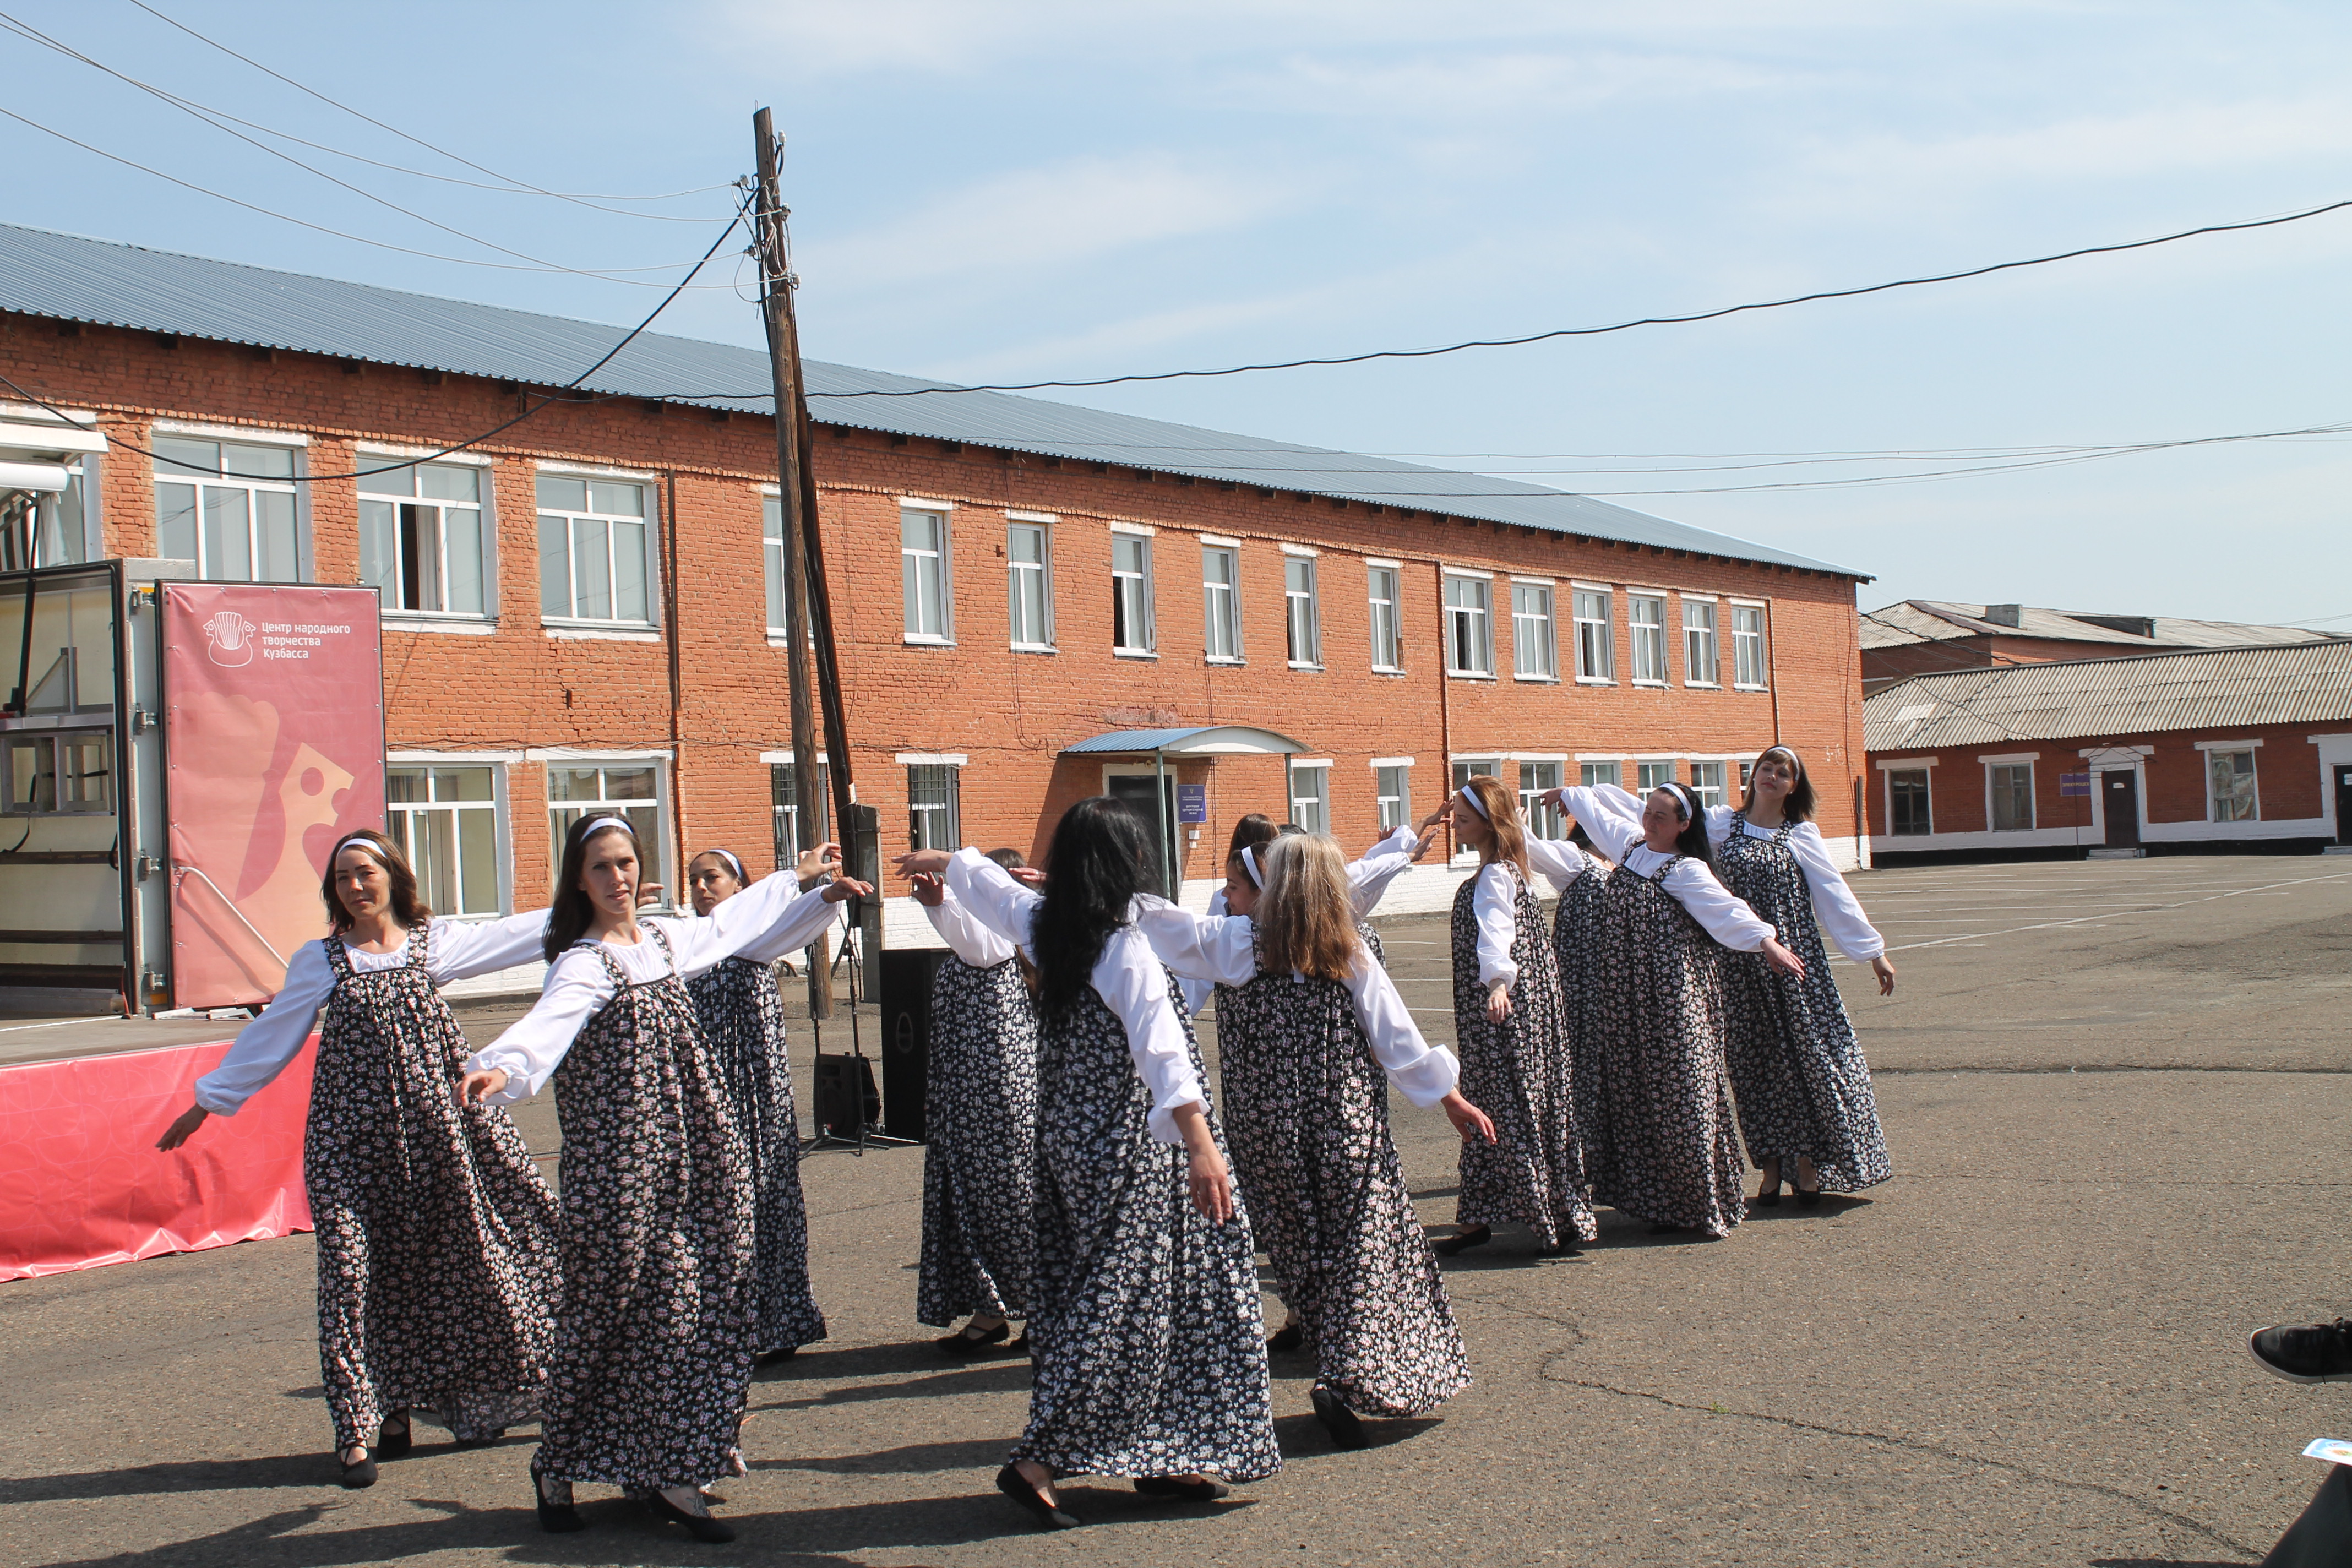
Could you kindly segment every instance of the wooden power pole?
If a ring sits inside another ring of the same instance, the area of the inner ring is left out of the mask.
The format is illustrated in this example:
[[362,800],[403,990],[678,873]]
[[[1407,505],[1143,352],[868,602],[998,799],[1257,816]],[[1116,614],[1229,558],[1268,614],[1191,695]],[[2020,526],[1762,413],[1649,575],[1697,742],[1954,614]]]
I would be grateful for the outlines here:
[[[804,399],[782,203],[779,192],[779,140],[772,132],[771,111],[762,107],[754,115],[757,181],[753,227],[762,279],[761,300],[771,356],[782,510],[786,665],[797,819],[813,844],[824,798],[819,787],[817,720],[812,689],[822,680],[826,770],[838,807],[833,815],[834,831],[846,841],[853,821],[854,787],[815,510],[815,484],[808,462],[811,426]],[[814,1017],[831,1017],[833,996],[829,939],[822,938],[813,951],[810,1003]],[[818,669],[814,680],[810,665],[813,647]]]

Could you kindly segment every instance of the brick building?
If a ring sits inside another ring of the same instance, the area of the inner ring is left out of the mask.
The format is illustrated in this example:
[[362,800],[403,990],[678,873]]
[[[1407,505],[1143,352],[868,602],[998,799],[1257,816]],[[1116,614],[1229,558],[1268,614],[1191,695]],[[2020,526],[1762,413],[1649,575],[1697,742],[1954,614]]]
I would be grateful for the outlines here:
[[[1579,779],[1682,780],[1714,796],[1737,793],[1742,763],[1779,737],[1814,766],[1830,842],[1856,855],[1863,738],[1853,571],[1543,488],[1001,395],[954,395],[901,376],[811,363],[815,472],[859,798],[880,808],[886,853],[911,840],[1043,846],[1067,803],[1155,769],[1152,756],[1069,749],[1108,731],[1229,724],[1277,732],[1300,752],[1169,759],[1174,783],[1202,787],[1207,826],[1176,846],[1184,879],[1213,879],[1230,820],[1255,808],[1327,826],[1352,846],[1437,804],[1462,773],[1490,770],[1528,792]],[[0,459],[63,474],[45,489],[0,490],[8,564],[117,556],[194,561],[190,574],[381,586],[394,828],[435,847],[433,901],[455,912],[527,906],[548,896],[551,830],[593,806],[630,810],[673,881],[685,851],[723,844],[763,871],[791,835],[778,531],[764,354],[646,332],[577,391],[541,403],[613,346],[612,328],[0,226],[0,374],[70,417],[67,423],[19,401],[0,409]],[[510,423],[461,451],[365,479],[350,478]]]
[[2352,843],[2352,641],[2029,665],[1916,677],[1871,694],[1864,709],[1873,779],[1869,805],[1874,858],[1881,861],[1930,854],[1992,858],[2205,850],[2309,851]]
[[2020,605],[1976,605],[1910,600],[1866,613],[1861,617],[1862,669],[1865,694],[1914,675],[2049,661],[2126,658],[2147,654],[2238,647],[2284,646],[2328,639],[2330,635],[2304,628],[2151,616],[2063,611]]

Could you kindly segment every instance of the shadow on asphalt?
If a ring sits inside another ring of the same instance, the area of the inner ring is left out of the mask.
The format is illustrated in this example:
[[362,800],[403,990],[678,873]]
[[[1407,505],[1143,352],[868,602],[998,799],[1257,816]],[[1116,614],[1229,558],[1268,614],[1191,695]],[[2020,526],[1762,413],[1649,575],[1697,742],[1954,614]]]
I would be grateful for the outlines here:
[[[1299,1415],[1278,1418],[1275,1424],[1278,1446],[1286,1463],[1345,1458],[1345,1451],[1338,1449],[1313,1415]],[[1365,1417],[1362,1426],[1372,1450],[1405,1442],[1444,1425],[1438,1416],[1390,1419]]]
[[1031,1383],[1031,1367],[1025,1356],[939,1372],[933,1375],[887,1383],[858,1384],[832,1388],[813,1396],[756,1402],[750,1406],[752,1411],[803,1409],[871,1401],[1024,1390]]
[[331,1455],[324,1449],[312,1453],[224,1460],[193,1460],[146,1465],[110,1471],[77,1472],[0,1479],[0,1508],[19,1502],[211,1491],[331,1486],[338,1483],[338,1472]]
[[829,1458],[752,1460],[749,1468],[753,1470],[802,1470],[845,1474],[880,1473],[921,1473],[957,1470],[986,1470],[1001,1466],[1011,1439],[1008,1436],[985,1439],[923,1444],[871,1453]]

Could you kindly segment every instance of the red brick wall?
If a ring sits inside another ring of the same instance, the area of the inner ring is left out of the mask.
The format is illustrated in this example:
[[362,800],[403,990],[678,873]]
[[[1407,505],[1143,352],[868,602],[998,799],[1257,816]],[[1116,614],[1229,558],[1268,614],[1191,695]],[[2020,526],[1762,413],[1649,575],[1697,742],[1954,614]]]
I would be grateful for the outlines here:
[[[1040,853],[1060,810],[1102,785],[1104,759],[1060,755],[1066,745],[1105,730],[1234,722],[1279,730],[1331,760],[1332,826],[1352,847],[1376,834],[1371,757],[1412,755],[1416,813],[1443,799],[1450,753],[1751,752],[1780,737],[1805,755],[1822,796],[1824,834],[1853,834],[1862,743],[1853,580],[1417,514],[843,429],[821,429],[814,455],[860,799],[880,808],[886,852],[904,847],[908,814],[901,752],[962,753],[963,837]],[[674,814],[684,850],[725,844],[760,869],[772,858],[768,772],[759,754],[790,747],[782,654],[766,642],[759,481],[774,470],[770,422],[613,400],[551,407],[475,448],[493,460],[500,619],[488,637],[390,630],[384,635],[390,744],[412,750],[676,749]],[[49,322],[0,315],[0,367],[60,405],[100,409],[108,430],[144,445],[154,416],[308,432],[310,474],[348,474],[360,439],[422,446],[464,438],[519,412],[520,393],[486,381],[219,345],[92,327],[62,340]],[[539,616],[533,458],[605,464],[661,476],[666,641],[645,643],[552,638]],[[1726,687],[1711,692],[1684,687],[1679,600],[1667,598],[1671,688],[1632,686],[1624,586],[1732,595],[1769,602],[1771,691],[1731,690],[1728,605],[1718,627]],[[898,496],[950,501],[954,647],[908,647],[902,638]],[[1005,508],[1053,513],[1056,654],[1016,654],[1006,646]],[[1110,649],[1109,523],[1153,526],[1157,660],[1113,658]],[[1184,873],[1213,877],[1231,820],[1251,808],[1287,815],[1278,759],[1182,763],[1175,776],[1209,786],[1210,818]],[[1492,572],[1496,680],[1444,679],[1440,638],[1440,563]],[[1241,541],[1244,668],[1204,663],[1199,531]],[[1508,574],[1556,576],[1560,684],[1514,681]],[[1288,669],[1284,647],[1282,541],[1318,547],[1324,669]],[[117,448],[104,461],[108,550],[145,556],[156,550],[147,460]],[[1570,578],[1612,584],[1618,685],[1574,684]],[[528,904],[547,891],[544,768],[509,768],[516,900]],[[331,478],[308,487],[318,579],[357,578],[355,483]],[[1404,674],[1370,671],[1366,556],[1401,562]]]

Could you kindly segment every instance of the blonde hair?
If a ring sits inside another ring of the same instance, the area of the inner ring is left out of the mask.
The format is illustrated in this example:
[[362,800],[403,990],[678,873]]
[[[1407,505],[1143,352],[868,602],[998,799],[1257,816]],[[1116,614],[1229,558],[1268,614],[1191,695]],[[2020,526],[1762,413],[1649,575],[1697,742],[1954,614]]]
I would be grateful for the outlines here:
[[1342,980],[1353,970],[1360,944],[1342,854],[1337,843],[1326,835],[1284,835],[1260,852],[1266,872],[1265,887],[1254,914],[1261,968],[1273,974],[1298,973],[1319,979]]
[[1507,860],[1515,866],[1524,878],[1532,876],[1525,851],[1525,831],[1518,816],[1516,798],[1497,778],[1484,774],[1469,776],[1463,790],[1475,797],[1494,837],[1491,845],[1481,852],[1481,865]]

